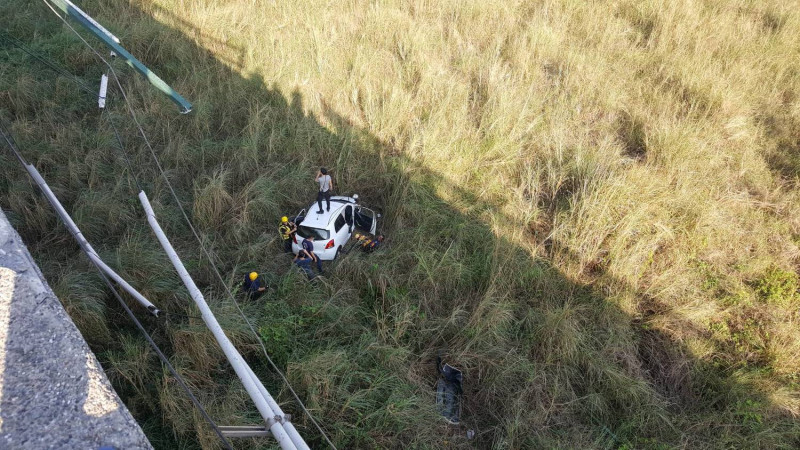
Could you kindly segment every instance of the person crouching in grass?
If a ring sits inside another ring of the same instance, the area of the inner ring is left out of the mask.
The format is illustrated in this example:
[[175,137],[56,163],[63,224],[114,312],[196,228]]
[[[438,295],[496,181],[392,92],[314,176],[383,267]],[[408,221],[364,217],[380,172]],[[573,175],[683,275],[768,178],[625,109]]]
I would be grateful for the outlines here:
[[312,235],[302,241],[302,247],[303,249],[312,260],[316,262],[317,268],[319,273],[321,274],[325,271],[323,271],[322,263],[318,256],[314,252],[314,236]]
[[314,279],[316,275],[313,272],[311,268],[311,264],[313,260],[304,250],[300,250],[296,256],[294,257],[293,262],[295,264],[305,273],[309,280]]
[[266,287],[262,286],[261,280],[260,280],[257,272],[252,272],[246,276],[244,281],[243,286],[245,292],[251,300],[255,300],[265,293]]

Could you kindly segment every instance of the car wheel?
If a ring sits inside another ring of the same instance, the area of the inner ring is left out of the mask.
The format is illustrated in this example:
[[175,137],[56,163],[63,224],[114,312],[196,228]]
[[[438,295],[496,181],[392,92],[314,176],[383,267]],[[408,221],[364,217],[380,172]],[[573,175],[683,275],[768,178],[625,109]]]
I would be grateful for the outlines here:
[[337,249],[336,254],[335,252],[334,260],[338,259],[342,252],[342,246],[339,246]]

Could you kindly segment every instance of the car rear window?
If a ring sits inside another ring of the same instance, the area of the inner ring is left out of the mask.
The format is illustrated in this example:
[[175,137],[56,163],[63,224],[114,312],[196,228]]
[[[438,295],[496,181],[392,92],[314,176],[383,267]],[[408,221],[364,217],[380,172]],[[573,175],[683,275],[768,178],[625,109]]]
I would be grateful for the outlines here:
[[300,225],[302,226],[298,226],[297,234],[304,238],[308,238],[312,236],[316,239],[321,240],[329,238],[329,233],[327,230],[310,227],[304,226]]

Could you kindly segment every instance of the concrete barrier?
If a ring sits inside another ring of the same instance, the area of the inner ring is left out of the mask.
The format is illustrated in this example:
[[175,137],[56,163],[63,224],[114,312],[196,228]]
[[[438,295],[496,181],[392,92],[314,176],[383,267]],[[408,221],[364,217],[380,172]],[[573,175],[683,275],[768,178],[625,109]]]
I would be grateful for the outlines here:
[[105,446],[120,449],[152,449],[140,427],[115,392],[94,355],[50,288],[18,235],[0,210],[0,448],[27,449],[98,449]]

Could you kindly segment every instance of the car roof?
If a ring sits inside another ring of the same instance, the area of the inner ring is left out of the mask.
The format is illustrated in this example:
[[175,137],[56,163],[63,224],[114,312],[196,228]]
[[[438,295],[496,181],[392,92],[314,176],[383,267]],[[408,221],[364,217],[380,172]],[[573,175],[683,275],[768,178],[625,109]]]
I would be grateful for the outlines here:
[[340,196],[331,196],[331,210],[323,212],[322,214],[317,214],[318,206],[316,201],[311,204],[306,213],[306,216],[300,225],[314,228],[327,229],[333,218],[338,217],[338,216],[346,205],[350,204],[355,205],[356,201],[352,197]]

